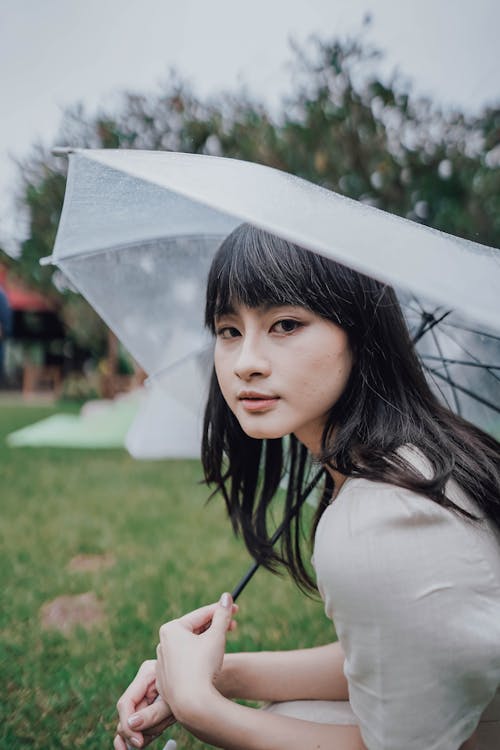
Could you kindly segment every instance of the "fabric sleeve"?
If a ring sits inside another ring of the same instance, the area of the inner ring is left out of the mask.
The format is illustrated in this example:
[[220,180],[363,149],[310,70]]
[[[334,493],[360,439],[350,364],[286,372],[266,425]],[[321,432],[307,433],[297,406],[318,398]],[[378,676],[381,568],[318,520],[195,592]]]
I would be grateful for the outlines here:
[[494,695],[500,679],[500,586],[483,552],[480,532],[471,524],[427,499],[404,489],[382,485],[367,493],[363,488],[348,492],[319,529],[315,547],[315,562],[327,612],[333,619],[346,656],[345,671],[349,686],[350,703],[358,719],[365,744],[371,750],[455,750],[470,736],[478,722],[482,711]]

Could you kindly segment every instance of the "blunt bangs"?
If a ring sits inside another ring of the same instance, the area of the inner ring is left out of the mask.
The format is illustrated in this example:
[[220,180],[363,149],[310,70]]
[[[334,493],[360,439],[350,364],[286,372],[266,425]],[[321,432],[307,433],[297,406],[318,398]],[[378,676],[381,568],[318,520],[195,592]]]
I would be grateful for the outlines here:
[[339,308],[345,307],[347,301],[342,298],[340,286],[345,288],[344,279],[338,277],[336,270],[343,267],[312,252],[248,224],[238,226],[224,241],[215,256],[208,276],[205,324],[214,333],[215,318],[233,310],[238,304],[251,308],[287,305],[304,307],[344,327],[347,321],[336,310],[336,299],[340,303]]

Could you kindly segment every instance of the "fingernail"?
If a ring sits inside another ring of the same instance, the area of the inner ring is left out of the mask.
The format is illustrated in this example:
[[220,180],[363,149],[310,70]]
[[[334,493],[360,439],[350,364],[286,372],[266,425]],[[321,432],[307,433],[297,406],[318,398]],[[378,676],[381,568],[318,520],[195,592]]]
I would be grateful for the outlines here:
[[226,592],[224,593],[223,593],[220,599],[220,603],[224,608],[228,608],[233,605],[232,604],[232,599],[230,594]]
[[141,742],[136,738],[134,737],[130,739],[131,745],[132,743],[135,747],[140,748],[141,746]]
[[139,727],[142,723],[142,719],[140,715],[138,714],[133,714],[135,715],[131,715],[128,719],[128,723],[129,727],[134,728]]
[[175,741],[170,739],[171,740],[168,740],[163,750],[176,750],[177,746],[177,744]]

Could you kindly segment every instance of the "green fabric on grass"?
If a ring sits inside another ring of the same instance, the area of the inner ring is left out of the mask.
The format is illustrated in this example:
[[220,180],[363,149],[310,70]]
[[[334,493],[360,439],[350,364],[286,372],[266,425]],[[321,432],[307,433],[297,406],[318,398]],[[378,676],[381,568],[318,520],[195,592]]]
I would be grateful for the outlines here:
[[139,401],[135,399],[125,399],[114,402],[104,403],[95,410],[78,415],[58,414],[54,415],[11,433],[7,437],[7,443],[13,447],[37,447],[41,446],[100,449],[124,448],[125,436],[139,408]]

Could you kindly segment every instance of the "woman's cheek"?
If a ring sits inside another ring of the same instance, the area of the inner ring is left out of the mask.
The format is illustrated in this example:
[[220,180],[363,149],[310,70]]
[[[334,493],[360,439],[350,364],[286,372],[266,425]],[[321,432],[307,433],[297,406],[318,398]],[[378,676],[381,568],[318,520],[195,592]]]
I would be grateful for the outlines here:
[[220,390],[224,399],[228,405],[230,409],[234,412],[235,405],[232,402],[230,395],[230,390],[229,383],[226,382],[227,378],[226,371],[223,364],[221,364],[219,360],[219,366],[216,359],[215,367],[215,371]]

